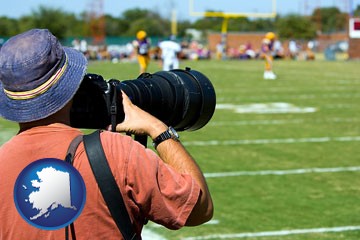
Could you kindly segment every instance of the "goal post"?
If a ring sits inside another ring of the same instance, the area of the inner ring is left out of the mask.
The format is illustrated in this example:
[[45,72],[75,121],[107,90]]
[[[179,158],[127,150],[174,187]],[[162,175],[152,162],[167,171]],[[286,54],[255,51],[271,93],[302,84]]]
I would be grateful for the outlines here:
[[276,0],[271,0],[272,2],[272,10],[269,12],[225,12],[227,11],[222,12],[196,11],[194,8],[194,0],[189,0],[189,12],[190,16],[205,17],[213,17],[234,18],[246,17],[259,18],[275,18],[276,16]]
[[[227,33],[229,18],[239,18],[243,17],[256,18],[275,18],[277,14],[276,11],[276,0],[264,0],[264,2],[266,1],[267,2],[271,1],[271,11],[265,12],[231,12],[223,11],[225,12],[205,11],[199,11],[195,10],[194,5],[194,1],[196,0],[189,0],[189,12],[190,16],[201,17],[218,17],[223,18],[223,20],[221,30],[221,45],[226,46],[227,40]],[[223,48],[225,52],[225,47]],[[202,0],[198,0],[196,1],[200,1]]]

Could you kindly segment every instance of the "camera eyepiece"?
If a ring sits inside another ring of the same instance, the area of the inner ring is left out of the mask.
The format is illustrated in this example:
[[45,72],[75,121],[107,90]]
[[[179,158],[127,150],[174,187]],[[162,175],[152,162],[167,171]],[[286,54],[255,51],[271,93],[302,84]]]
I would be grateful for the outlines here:
[[71,126],[81,128],[102,129],[111,124],[111,111],[114,111],[114,103],[116,107],[116,123],[122,122],[124,118],[124,114],[122,105],[121,90],[125,92],[134,104],[163,121],[165,124],[173,126],[178,131],[193,131],[201,128],[206,125],[213,115],[215,110],[216,100],[215,90],[209,79],[203,74],[197,71],[186,68],[185,70],[179,69],[168,71],[160,71],[153,74],[147,73],[141,74],[137,79],[120,81],[115,79],[105,81],[102,76],[94,74],[86,74],[81,85],[73,100],[73,105],[71,111]]

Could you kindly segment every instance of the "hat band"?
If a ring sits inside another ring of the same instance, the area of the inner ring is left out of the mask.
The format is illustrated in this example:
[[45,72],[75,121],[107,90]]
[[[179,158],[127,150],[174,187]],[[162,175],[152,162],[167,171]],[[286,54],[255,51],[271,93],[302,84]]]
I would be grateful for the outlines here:
[[16,100],[25,100],[33,98],[44,93],[45,92],[59,80],[65,71],[68,65],[68,58],[65,52],[65,61],[62,67],[58,69],[56,73],[48,80],[47,81],[36,88],[28,91],[19,92],[15,92],[4,89],[5,94],[10,98]]

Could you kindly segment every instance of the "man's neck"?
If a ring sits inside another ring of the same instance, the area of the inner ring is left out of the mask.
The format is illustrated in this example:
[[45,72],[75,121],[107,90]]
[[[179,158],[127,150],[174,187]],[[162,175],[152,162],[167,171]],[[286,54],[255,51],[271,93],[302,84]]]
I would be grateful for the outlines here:
[[70,111],[71,103],[70,103],[65,106],[65,107],[54,114],[46,118],[30,122],[24,123],[19,123],[19,125],[20,129],[18,133],[25,131],[34,127],[43,126],[45,126],[56,123],[61,123],[66,125],[70,125]]
[[66,125],[70,125],[71,124],[67,121],[56,121],[48,119],[42,119],[37,121],[26,123],[19,123],[19,127],[20,127],[18,134],[25,131],[35,127],[44,126],[45,126],[56,123],[61,123]]

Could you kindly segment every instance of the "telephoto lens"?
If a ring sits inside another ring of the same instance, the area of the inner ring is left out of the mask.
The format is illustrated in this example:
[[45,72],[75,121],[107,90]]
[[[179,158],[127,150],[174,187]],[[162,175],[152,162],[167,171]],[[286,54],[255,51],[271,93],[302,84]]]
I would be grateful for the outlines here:
[[153,115],[164,122],[165,124],[173,126],[177,131],[193,131],[201,128],[207,124],[213,115],[216,103],[216,96],[214,88],[209,79],[204,74],[186,67],[186,70],[178,69],[167,71],[160,71],[153,74],[147,73],[141,74],[137,79],[120,81],[115,79],[105,81],[102,76],[94,74],[87,74],[73,100],[73,105],[71,111],[71,126],[80,128],[101,129],[105,128],[115,121],[117,123],[123,121],[124,115],[122,104],[121,90],[125,92],[134,104]]

